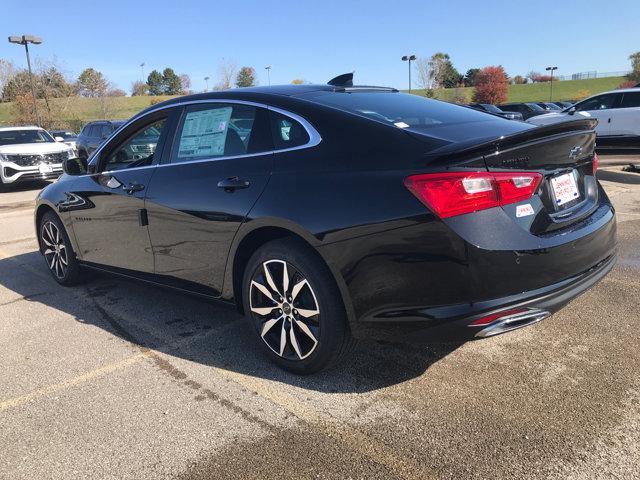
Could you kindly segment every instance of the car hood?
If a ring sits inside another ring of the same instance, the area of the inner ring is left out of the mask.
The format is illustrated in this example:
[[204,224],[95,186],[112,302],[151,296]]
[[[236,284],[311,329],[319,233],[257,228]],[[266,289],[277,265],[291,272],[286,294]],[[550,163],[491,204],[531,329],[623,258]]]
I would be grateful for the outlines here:
[[48,142],[44,143],[32,143],[8,145],[0,146],[0,154],[23,154],[27,155],[36,154],[42,154],[66,152],[70,150],[69,146],[63,143],[57,142]]

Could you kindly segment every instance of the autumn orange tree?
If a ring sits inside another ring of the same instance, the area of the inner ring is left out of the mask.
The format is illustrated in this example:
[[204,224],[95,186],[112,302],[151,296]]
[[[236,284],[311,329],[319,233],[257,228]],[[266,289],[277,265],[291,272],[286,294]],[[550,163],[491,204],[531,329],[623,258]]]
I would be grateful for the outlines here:
[[473,96],[473,103],[483,103],[496,104],[505,102],[508,97],[508,82],[506,74],[502,66],[490,66],[481,69],[475,76],[475,90]]

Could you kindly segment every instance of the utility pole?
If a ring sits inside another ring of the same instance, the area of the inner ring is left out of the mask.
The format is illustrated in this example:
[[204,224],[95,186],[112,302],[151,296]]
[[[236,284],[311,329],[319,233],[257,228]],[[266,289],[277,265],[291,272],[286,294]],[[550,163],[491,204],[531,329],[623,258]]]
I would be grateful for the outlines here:
[[545,70],[551,72],[550,87],[550,102],[552,101],[552,97],[553,79],[553,72],[559,67],[555,66],[550,66],[545,68]]
[[404,55],[406,56],[402,56],[401,60],[404,61],[408,61],[408,67],[409,87],[409,93],[411,93],[411,62],[415,60],[416,60],[416,55]]
[[264,67],[267,72],[268,78],[268,84],[270,87],[270,71],[272,67],[271,66],[271,65]]
[[37,102],[30,59],[28,45],[30,43],[37,45],[42,43],[42,39],[39,37],[31,35],[24,35],[20,36],[9,36],[7,40],[11,43],[17,44],[24,45],[25,49],[29,75],[31,91],[33,99],[34,110],[38,126],[41,126],[41,123],[37,107]]

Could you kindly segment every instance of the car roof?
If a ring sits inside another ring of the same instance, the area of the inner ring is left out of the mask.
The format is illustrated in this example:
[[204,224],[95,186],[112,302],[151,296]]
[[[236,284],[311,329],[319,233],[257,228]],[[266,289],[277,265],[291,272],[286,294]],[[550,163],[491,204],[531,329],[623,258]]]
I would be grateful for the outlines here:
[[12,127],[0,127],[0,131],[7,131],[26,130],[42,130],[42,128],[37,126],[16,126]]
[[309,84],[305,85],[286,85],[237,88],[189,95],[177,97],[151,106],[137,114],[135,118],[156,109],[186,102],[213,100],[254,100],[261,97],[266,101],[276,99],[277,97],[286,98],[293,98],[304,97],[306,94],[316,92],[366,92],[370,91],[381,92],[399,92],[395,88],[387,87],[359,85],[355,86],[337,86],[326,84]]
[[603,92],[601,92],[592,96],[600,95],[605,94],[616,93],[635,92],[640,92],[640,88],[636,87],[631,88],[619,89]]

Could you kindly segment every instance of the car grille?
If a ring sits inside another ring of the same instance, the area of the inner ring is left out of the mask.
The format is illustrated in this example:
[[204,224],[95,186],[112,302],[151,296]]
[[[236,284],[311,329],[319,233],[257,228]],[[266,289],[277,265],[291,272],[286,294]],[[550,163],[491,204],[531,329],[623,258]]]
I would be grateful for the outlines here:
[[69,157],[67,152],[60,152],[57,153],[29,155],[15,154],[6,154],[5,156],[7,160],[21,166],[36,166],[43,163],[48,164],[59,164]]

